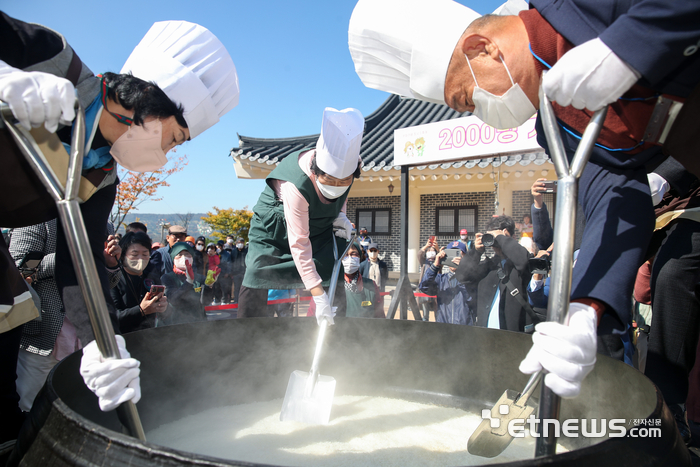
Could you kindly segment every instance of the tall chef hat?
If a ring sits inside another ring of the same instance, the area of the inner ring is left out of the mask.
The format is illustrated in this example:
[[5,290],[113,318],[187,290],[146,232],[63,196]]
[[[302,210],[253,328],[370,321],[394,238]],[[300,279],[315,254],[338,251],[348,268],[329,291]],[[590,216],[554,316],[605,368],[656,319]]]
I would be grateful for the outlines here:
[[360,150],[364,128],[364,118],[359,110],[352,108],[348,108],[340,111],[329,107],[324,110],[321,133],[316,146],[316,165],[326,173],[336,178],[343,179],[354,173],[358,166]]
[[155,23],[132,52],[122,69],[121,74],[131,72],[136,77],[157,83],[171,100],[183,106],[185,119],[190,131],[190,137],[194,138],[218,122],[220,118],[238,104],[239,96],[239,86],[235,65],[223,44],[207,29],[199,25],[183,21],[165,21]]
[[510,15],[518,15],[520,11],[524,11],[529,9],[529,5],[527,1],[523,0],[508,0],[498,7],[492,14],[497,15],[503,16]]
[[350,19],[348,38],[350,52],[357,72],[364,84],[368,87],[444,105],[444,83],[448,66],[455,46],[464,31],[480,14],[451,0],[359,0]]

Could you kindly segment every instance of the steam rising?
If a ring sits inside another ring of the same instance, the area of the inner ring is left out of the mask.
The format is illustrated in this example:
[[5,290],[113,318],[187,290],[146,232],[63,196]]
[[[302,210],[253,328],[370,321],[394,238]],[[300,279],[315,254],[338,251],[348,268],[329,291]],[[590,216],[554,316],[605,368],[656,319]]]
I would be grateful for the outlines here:
[[[483,408],[490,408],[506,388],[520,390],[528,379],[516,369],[532,343],[530,336],[504,331],[445,324],[373,319],[336,318],[336,325],[330,326],[320,364],[320,373],[337,379],[336,401],[345,396],[381,396],[469,411],[478,415]],[[133,356],[141,361],[142,400],[137,404],[146,432],[186,417],[231,406],[281,400],[268,411],[279,413],[289,377],[293,370],[309,371],[318,329],[315,318],[253,318],[170,326],[126,334],[127,345]],[[562,418],[646,418],[656,408],[656,394],[652,385],[641,375],[623,364],[600,357],[595,370],[584,382],[580,398],[562,402]],[[571,441],[567,447],[573,449],[590,445],[594,440],[579,438]],[[82,403],[70,393],[59,396],[70,405]],[[621,378],[636,391],[619,392]],[[330,417],[332,424],[340,414],[335,405]]]

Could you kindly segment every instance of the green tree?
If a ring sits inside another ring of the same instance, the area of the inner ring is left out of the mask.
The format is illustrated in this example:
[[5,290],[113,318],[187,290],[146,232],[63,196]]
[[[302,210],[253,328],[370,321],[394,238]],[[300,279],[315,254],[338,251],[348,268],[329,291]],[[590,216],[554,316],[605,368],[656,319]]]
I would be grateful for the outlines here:
[[212,230],[211,236],[219,240],[225,240],[228,234],[236,238],[242,237],[248,242],[248,234],[250,226],[250,222],[253,215],[252,211],[248,210],[247,206],[242,209],[233,210],[233,208],[225,209],[213,208],[214,212],[207,212],[207,215],[201,218]]

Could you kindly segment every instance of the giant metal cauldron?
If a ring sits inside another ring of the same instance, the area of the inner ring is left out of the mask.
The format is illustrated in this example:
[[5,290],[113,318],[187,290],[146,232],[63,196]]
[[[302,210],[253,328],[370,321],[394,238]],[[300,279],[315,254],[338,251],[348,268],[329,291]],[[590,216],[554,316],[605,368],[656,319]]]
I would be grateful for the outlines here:
[[[527,378],[516,369],[531,344],[528,335],[465,326],[389,320],[339,319],[329,331],[320,371],[337,379],[336,394],[385,395],[464,408],[479,413],[482,408],[491,407],[506,388],[523,388]],[[145,430],[215,407],[283,397],[291,370],[308,370],[318,327],[314,318],[229,320],[159,328],[124,335],[131,354],[141,361],[142,400],[137,404]],[[638,371],[612,359],[599,357],[594,371],[586,378],[580,397],[562,402],[562,418],[616,419],[662,419],[661,438],[610,438],[596,444],[585,438],[561,439],[571,452],[544,459],[525,460],[507,465],[618,466],[689,466],[689,453],[680,439],[673,419],[654,385]],[[86,389],[78,372],[80,353],[76,353],[57,365],[48,380],[44,400],[55,396],[48,419],[25,458],[22,465],[189,466],[226,466],[242,464],[142,443],[121,433],[115,413],[101,413],[95,397]]]

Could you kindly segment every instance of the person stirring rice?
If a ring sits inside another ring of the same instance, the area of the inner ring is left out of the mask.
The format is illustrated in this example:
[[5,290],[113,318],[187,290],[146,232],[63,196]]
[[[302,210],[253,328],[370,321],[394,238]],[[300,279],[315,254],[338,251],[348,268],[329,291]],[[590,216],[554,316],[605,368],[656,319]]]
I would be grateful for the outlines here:
[[346,200],[352,181],[360,176],[360,149],[365,120],[358,110],[350,108],[339,111],[332,108],[326,108],[323,115],[322,130],[315,149],[298,151],[288,155],[266,179],[267,185],[254,208],[249,234],[249,245],[246,260],[246,271],[240,292],[238,317],[259,317],[265,314],[268,289],[282,289],[305,288],[311,292],[316,306],[316,316],[319,323],[325,318],[333,325],[333,314],[328,296],[322,286],[329,283],[333,265],[333,229],[340,239],[337,248],[343,252],[345,241],[351,238],[352,225],[346,215]]

